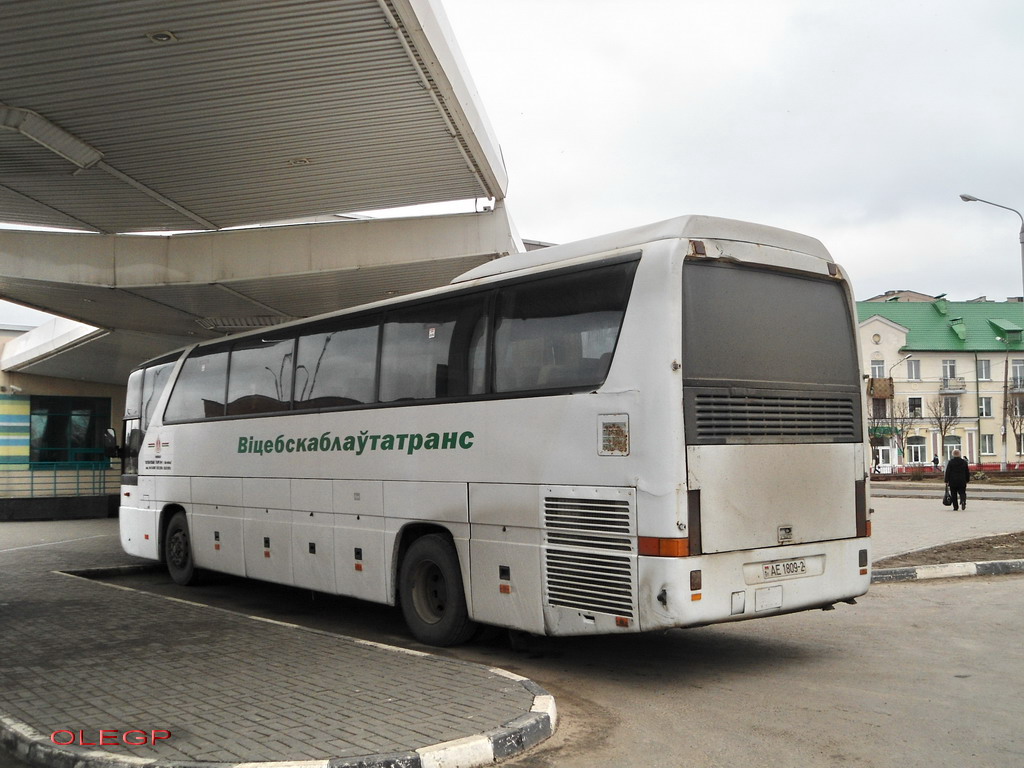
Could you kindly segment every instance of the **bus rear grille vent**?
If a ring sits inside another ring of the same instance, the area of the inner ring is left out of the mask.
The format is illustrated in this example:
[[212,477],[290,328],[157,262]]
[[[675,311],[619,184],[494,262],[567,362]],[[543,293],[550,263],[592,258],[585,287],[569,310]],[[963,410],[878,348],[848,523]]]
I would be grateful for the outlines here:
[[551,544],[573,547],[591,548],[605,550],[631,552],[633,548],[631,539],[625,538],[592,536],[550,531],[546,537],[547,542]]
[[547,591],[547,600],[550,605],[632,618],[634,613],[632,560],[627,556],[561,550],[556,548],[547,548],[545,559],[545,576]]
[[605,534],[629,534],[631,529],[631,518],[630,501],[626,499],[592,499],[545,497],[544,504],[545,527],[550,530],[586,531]]
[[834,442],[857,440],[856,411],[851,397],[801,397],[759,396],[720,394],[696,394],[696,437],[699,442],[712,442],[733,438],[762,438],[787,437]]

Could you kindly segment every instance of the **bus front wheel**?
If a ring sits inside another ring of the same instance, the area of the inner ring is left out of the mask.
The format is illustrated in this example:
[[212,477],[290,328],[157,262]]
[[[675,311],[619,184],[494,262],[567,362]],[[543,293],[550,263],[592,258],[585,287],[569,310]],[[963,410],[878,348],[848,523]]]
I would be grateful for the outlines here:
[[411,544],[402,561],[399,576],[399,593],[402,611],[408,627],[415,638],[424,643],[437,646],[450,646],[466,641],[476,629],[475,623],[469,620],[458,557],[454,544],[449,538],[435,533],[418,539]]
[[172,517],[169,522],[163,539],[165,560],[169,574],[174,582],[180,585],[187,585],[195,581],[196,573],[191,550],[191,546],[186,517],[184,511],[178,511]]

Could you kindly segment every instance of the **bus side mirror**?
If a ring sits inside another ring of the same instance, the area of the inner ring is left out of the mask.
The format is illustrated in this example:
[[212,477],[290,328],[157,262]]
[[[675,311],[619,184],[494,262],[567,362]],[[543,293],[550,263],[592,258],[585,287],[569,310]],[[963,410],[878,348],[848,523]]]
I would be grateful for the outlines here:
[[105,453],[108,458],[114,458],[119,456],[119,450],[117,445],[116,434],[112,428],[108,428],[102,437],[102,443],[105,450]]
[[126,448],[127,455],[134,457],[137,457],[140,452],[144,435],[141,429],[132,429],[128,437]]

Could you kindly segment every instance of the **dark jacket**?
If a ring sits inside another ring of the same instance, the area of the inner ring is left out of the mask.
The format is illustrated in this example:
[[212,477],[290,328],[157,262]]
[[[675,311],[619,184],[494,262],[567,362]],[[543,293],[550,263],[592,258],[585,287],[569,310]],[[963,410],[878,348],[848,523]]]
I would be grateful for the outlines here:
[[954,457],[949,460],[945,470],[945,481],[950,487],[959,488],[965,487],[970,479],[970,469],[967,461],[961,457]]

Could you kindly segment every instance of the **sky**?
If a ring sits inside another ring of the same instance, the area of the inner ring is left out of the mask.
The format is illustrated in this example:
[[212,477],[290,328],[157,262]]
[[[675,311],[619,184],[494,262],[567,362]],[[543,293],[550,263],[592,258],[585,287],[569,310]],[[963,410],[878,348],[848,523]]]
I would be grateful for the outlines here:
[[[707,214],[768,224],[818,237],[851,276],[858,300],[901,288],[963,301],[982,296],[997,300],[1022,293],[1020,221],[1013,212],[958,199],[962,192],[1024,211],[1024,2],[1017,0],[552,0],[440,0],[503,152],[509,179],[507,204],[523,238],[561,243],[688,214]],[[0,322],[30,324],[44,317],[0,302]]]
[[1024,211],[1024,3],[1014,0],[630,0],[441,0],[503,153],[509,177],[507,204],[523,238],[563,243],[685,214],[708,214],[772,225],[818,237],[851,276],[858,300],[893,289],[908,289],[961,301],[983,296],[999,301],[1022,292],[1020,220],[1013,212],[959,200],[961,192]]

